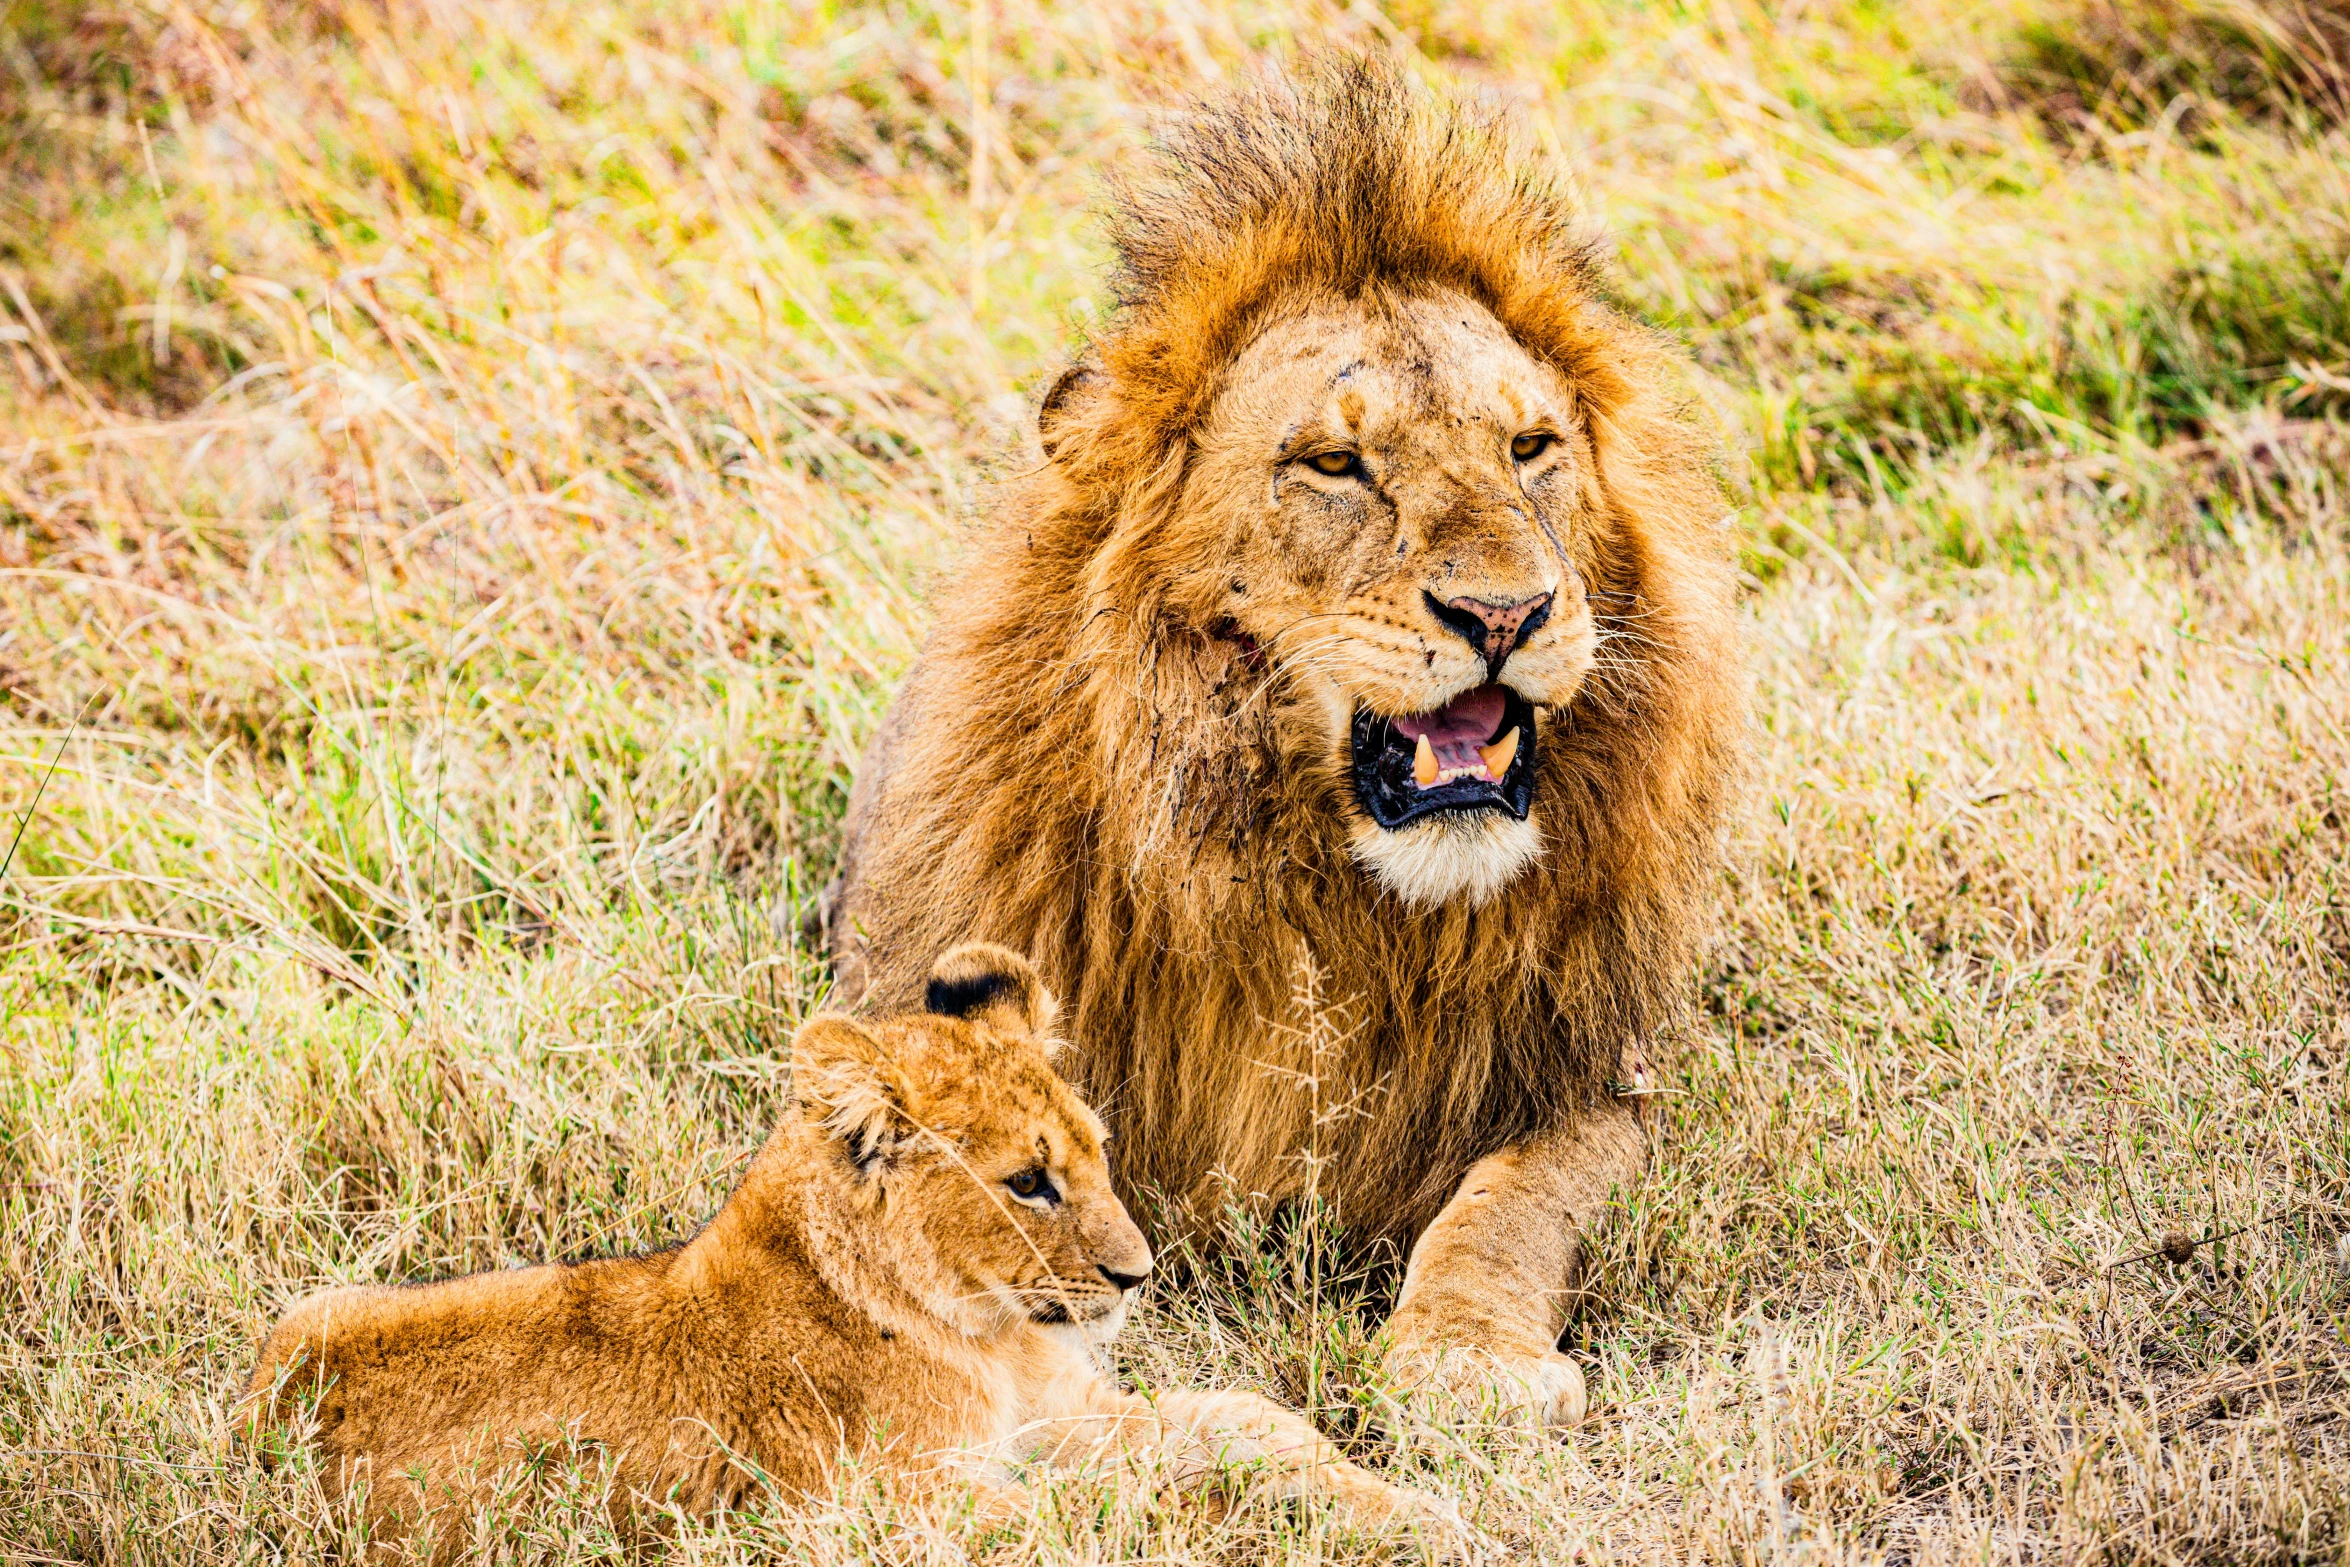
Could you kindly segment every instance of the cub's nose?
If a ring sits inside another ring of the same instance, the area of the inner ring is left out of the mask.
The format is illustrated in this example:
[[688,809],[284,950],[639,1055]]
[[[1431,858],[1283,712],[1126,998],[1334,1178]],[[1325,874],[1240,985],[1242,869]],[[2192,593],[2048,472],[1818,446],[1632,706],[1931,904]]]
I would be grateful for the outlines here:
[[1437,620],[1469,643],[1488,664],[1489,679],[1498,680],[1501,667],[1513,650],[1531,636],[1548,618],[1554,596],[1547,592],[1510,604],[1497,604],[1468,596],[1442,601],[1423,591],[1424,602]]
[[1102,1266],[1098,1269],[1112,1285],[1122,1292],[1131,1291],[1139,1287],[1148,1277],[1151,1266],[1148,1262],[1141,1265],[1143,1271],[1132,1273],[1119,1272],[1107,1266]]

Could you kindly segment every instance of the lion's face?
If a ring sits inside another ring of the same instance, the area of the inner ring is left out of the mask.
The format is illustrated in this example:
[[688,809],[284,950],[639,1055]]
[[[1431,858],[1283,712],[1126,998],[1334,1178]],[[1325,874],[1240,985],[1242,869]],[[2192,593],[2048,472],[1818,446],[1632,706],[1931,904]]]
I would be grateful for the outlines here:
[[1097,1338],[1116,1333],[1130,1292],[1152,1269],[1151,1251],[1111,1186],[1101,1121],[1053,1070],[1047,1057],[1053,1004],[1026,961],[1004,949],[974,943],[946,954],[933,974],[929,1012],[868,1023],[830,1017],[802,1032],[795,1074],[803,1104],[839,1141],[841,1177],[874,1234],[864,1238],[940,1316],[974,1334],[995,1333],[1020,1321],[1086,1325]]
[[1201,435],[1185,501],[1224,544],[1226,570],[1203,588],[1219,602],[1204,608],[1243,658],[1277,665],[1294,693],[1284,717],[1300,749],[1328,760],[1329,796],[1360,865],[1413,904],[1492,898],[1542,854],[1542,727],[1572,699],[1593,667],[1598,640],[1585,590],[1600,492],[1572,386],[1524,350],[1485,307],[1454,293],[1322,304],[1278,320],[1236,356]]

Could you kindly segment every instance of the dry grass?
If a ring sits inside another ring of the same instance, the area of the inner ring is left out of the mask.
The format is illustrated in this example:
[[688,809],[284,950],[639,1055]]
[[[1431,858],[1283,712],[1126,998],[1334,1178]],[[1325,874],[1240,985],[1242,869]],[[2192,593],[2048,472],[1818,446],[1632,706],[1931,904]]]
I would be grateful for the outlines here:
[[[1779,1560],[2350,1560],[2350,436],[2333,417],[2350,375],[2343,141],[2301,55],[2229,57],[2224,84],[2114,49],[2252,7],[1619,5],[993,0],[988,94],[974,109],[964,5],[470,5],[428,0],[14,3],[0,46],[0,828],[26,823],[0,890],[0,1552],[16,1560],[221,1562],[333,1556],[340,1537],[299,1472],[262,1475],[222,1443],[221,1413],[274,1311],[309,1286],[664,1244],[709,1211],[777,1108],[781,1043],[823,985],[790,933],[826,866],[848,766],[903,666],[986,461],[1097,304],[1089,182],[1164,102],[1260,51],[1338,40],[1419,50],[1530,115],[1618,240],[1624,296],[1688,336],[1743,465],[1759,724],[1754,800],[1724,873],[1725,934],[1669,1059],[1655,1174],[1606,1232],[1605,1291],[1576,1329],[1600,1412],[1569,1442],[1522,1447],[1471,1432],[1396,1465],[1463,1496],[1506,1555]],[[1135,1373],[1265,1385],[1353,1433],[1363,1290],[1310,1227],[1265,1233],[1156,1300],[1126,1351]],[[1312,1516],[1204,1514],[1074,1480],[1009,1557],[1242,1561],[1355,1553]],[[851,1486],[834,1506],[680,1528],[679,1559],[958,1560],[987,1542]],[[483,1559],[557,1563],[615,1557],[585,1481],[476,1520]],[[2146,1256],[2170,1229],[2228,1236],[2181,1266]],[[2139,114],[2151,80],[2195,113]]]

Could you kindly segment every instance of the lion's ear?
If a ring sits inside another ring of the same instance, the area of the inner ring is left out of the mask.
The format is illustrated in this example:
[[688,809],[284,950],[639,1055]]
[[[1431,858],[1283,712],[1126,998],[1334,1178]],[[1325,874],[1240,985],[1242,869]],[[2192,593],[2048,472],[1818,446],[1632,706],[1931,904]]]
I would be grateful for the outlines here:
[[927,990],[927,1009],[935,1014],[986,1023],[1010,1032],[1041,1036],[1050,1030],[1058,1007],[1027,959],[1001,946],[976,941],[952,949],[935,963]]
[[827,1012],[810,1019],[795,1036],[792,1047],[793,1095],[803,1113],[845,1144],[854,1163],[863,1171],[889,1155],[915,1128],[909,1105],[910,1086],[874,1033],[847,1016]]
[[1061,372],[1045,395],[1038,412],[1038,428],[1041,445],[1048,460],[1056,458],[1060,449],[1062,433],[1084,399],[1102,380],[1101,371],[1081,361]]

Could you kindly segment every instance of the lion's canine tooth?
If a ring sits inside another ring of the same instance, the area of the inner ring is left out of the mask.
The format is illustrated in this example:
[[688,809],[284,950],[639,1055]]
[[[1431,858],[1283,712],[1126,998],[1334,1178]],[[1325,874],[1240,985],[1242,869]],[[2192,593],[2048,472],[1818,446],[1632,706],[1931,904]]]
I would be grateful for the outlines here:
[[1413,769],[1416,784],[1423,789],[1437,783],[1439,767],[1431,742],[1424,732],[1417,738]]
[[1488,772],[1496,782],[1501,780],[1514,759],[1519,737],[1519,729],[1514,725],[1502,739],[1479,750]]

